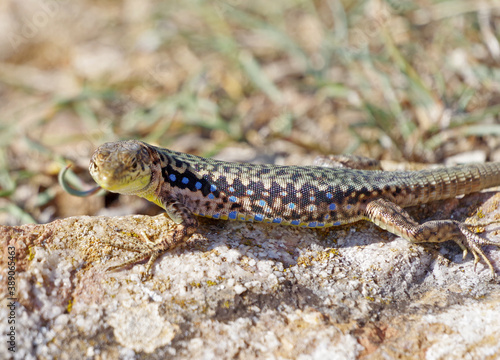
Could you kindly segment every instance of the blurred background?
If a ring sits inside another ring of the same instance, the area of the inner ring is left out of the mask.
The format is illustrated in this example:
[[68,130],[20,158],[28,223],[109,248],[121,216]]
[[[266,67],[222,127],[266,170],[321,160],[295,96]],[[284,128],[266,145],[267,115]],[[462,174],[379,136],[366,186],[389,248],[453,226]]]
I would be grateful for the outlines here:
[[92,151],[103,142],[134,138],[180,151],[227,160],[305,165],[317,155],[347,153],[405,162],[441,163],[452,156],[480,161],[500,159],[500,1],[474,0],[371,0],[361,1],[339,0],[244,0],[181,1],[131,0],[123,1],[3,0],[0,4],[0,224],[9,225],[50,221],[59,217],[86,214],[158,213],[160,209],[134,197],[98,196],[81,199],[65,194],[57,183],[57,171],[70,162],[77,176],[92,187],[87,168]]

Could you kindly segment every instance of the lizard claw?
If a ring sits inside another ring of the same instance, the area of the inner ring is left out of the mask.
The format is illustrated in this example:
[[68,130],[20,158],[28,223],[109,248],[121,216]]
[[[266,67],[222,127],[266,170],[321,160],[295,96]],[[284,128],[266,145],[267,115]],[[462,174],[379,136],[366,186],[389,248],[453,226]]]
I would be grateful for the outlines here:
[[496,273],[494,268],[491,262],[481,248],[481,246],[492,245],[500,246],[500,243],[498,242],[485,239],[479,236],[468,229],[466,224],[459,224],[459,228],[464,236],[463,240],[464,244],[460,244],[460,242],[456,241],[463,249],[465,246],[464,255],[465,256],[467,252],[467,248],[471,251],[474,257],[474,271],[476,271],[477,263],[480,261],[481,257],[490,269],[493,278],[496,278]]
[[477,264],[480,260],[479,256],[474,252],[472,252],[474,256],[474,270],[476,273]]

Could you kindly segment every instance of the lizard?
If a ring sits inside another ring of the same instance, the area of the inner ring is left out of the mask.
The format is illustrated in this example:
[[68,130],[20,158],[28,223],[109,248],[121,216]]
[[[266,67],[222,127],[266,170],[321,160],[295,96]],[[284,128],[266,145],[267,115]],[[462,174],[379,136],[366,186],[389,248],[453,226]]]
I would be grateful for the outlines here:
[[176,226],[159,241],[111,245],[139,253],[130,259],[106,269],[112,271],[148,259],[144,275],[152,276],[152,265],[162,254],[187,241],[198,228],[197,216],[228,220],[248,221],[316,228],[344,225],[366,220],[413,243],[440,243],[451,239],[462,248],[464,260],[469,250],[474,255],[474,269],[481,258],[487,264],[495,279],[495,269],[481,247],[487,245],[500,246],[500,242],[482,238],[468,228],[467,224],[451,219],[426,221],[419,225],[404,208],[439,200],[450,199],[500,185],[500,162],[481,163],[414,171],[379,171],[376,163],[348,157],[346,161],[337,163],[334,156],[314,166],[287,166],[228,162],[200,157],[155,146],[135,140],[104,143],[94,151],[88,170],[99,187],[86,192],[71,189],[64,178],[67,168],[61,171],[59,179],[63,188],[74,195],[87,196],[101,188],[115,193],[140,196],[162,207]]

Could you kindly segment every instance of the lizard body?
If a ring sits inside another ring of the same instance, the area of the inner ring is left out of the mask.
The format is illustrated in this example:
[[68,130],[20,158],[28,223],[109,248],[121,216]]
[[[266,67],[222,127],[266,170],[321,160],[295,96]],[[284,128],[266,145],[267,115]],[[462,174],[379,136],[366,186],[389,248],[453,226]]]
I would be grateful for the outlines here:
[[485,261],[494,275],[494,268],[480,246],[495,245],[500,246],[500,242],[483,239],[468,229],[466,225],[454,220],[435,220],[417,224],[403,208],[437,200],[448,199],[500,185],[500,163],[474,164],[420,171],[397,171],[393,172],[312,166],[286,166],[234,163],[204,158],[157,147],[138,141],[131,140],[104,144],[95,151],[89,169],[92,176],[99,186],[109,191],[143,197],[164,208],[168,216],[178,225],[157,244],[125,245],[119,247],[140,253],[131,259],[109,269],[115,269],[149,258],[145,273],[150,274],[152,264],[163,253],[184,242],[196,231],[198,224],[196,216],[203,216],[216,219],[250,221],[317,228],[347,224],[363,220],[371,221],[380,227],[413,242],[439,242],[453,240],[463,249],[465,258],[468,249],[472,252],[477,263],[480,257]]

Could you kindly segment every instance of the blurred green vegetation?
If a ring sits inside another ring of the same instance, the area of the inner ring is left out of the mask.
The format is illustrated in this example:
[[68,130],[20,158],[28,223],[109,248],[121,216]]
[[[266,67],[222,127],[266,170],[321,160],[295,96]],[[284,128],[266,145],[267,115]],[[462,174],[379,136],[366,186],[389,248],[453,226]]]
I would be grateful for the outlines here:
[[[272,1],[212,0],[97,2],[82,0],[77,2],[47,1],[36,4],[22,0],[0,4],[0,11],[6,30],[0,39],[0,224],[41,222],[75,214],[94,214],[115,199],[111,197],[81,202],[62,194],[57,182],[57,171],[70,161],[80,176],[91,183],[86,168],[93,149],[104,142],[133,138],[204,156],[214,156],[230,148],[235,160],[252,160],[264,155],[286,158],[293,155],[305,157],[320,154],[355,153],[376,158],[402,161],[441,162],[451,155],[481,149],[487,159],[499,159],[500,112],[500,7],[496,1],[447,0],[443,1],[386,1],[282,0]],[[254,150],[254,158],[238,158],[239,150]]]

